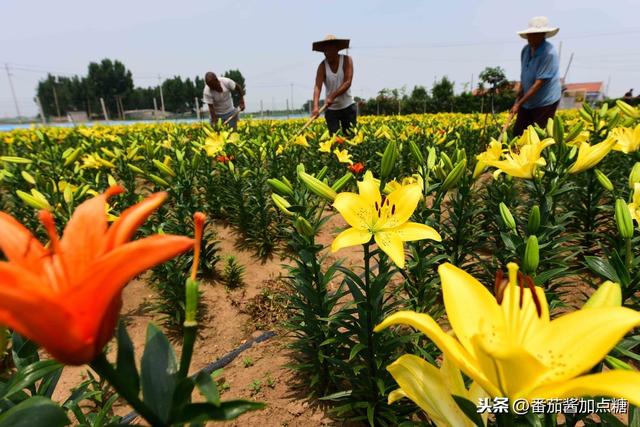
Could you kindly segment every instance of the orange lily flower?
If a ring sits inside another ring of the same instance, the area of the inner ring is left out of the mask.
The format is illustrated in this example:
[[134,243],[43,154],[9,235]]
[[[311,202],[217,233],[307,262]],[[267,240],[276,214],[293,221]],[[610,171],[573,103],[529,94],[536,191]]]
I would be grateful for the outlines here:
[[156,235],[130,242],[139,227],[165,200],[167,193],[157,193],[124,211],[112,225],[108,225],[105,206],[109,197],[122,192],[122,187],[116,186],[80,205],[67,224],[62,239],[58,238],[52,214],[42,210],[39,216],[51,239],[47,249],[21,224],[10,215],[0,212],[0,248],[9,262],[0,262],[0,324],[7,326],[44,347],[53,357],[66,364],[80,365],[92,361],[100,352],[113,335],[122,303],[121,294],[124,287],[130,280],[145,270],[166,261],[191,248],[194,240],[182,236]]

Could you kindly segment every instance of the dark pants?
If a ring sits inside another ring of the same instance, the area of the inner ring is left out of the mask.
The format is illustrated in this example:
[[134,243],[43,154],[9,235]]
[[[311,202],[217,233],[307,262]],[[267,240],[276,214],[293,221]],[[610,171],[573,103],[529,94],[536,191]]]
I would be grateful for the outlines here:
[[347,135],[349,132],[351,127],[356,125],[357,119],[357,108],[355,103],[350,106],[339,110],[335,110],[327,109],[325,113],[325,117],[329,131],[332,135],[337,132],[339,128],[342,128],[343,135]]
[[513,136],[520,136],[527,127],[535,123],[542,128],[546,128],[545,127],[549,118],[553,118],[559,103],[559,101],[552,104],[545,106],[531,109],[523,108],[519,110],[513,132]]

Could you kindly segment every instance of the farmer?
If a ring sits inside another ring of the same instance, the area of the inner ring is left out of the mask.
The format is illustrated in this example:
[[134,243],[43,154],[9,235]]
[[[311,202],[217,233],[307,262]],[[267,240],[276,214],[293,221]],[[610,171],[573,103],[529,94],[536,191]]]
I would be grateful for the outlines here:
[[238,116],[237,111],[234,107],[231,91],[235,90],[240,94],[239,110],[243,112],[245,108],[244,97],[244,92],[242,87],[231,79],[224,77],[218,77],[212,71],[205,74],[205,84],[203,92],[203,102],[207,104],[210,112],[210,122],[212,126],[220,119],[224,122],[230,117],[229,126],[236,130]]
[[521,87],[511,111],[517,118],[514,128],[514,135],[519,136],[530,125],[535,123],[544,127],[549,119],[554,117],[561,95],[561,85],[559,73],[559,57],[556,50],[546,39],[557,34],[560,28],[550,26],[546,17],[534,17],[529,22],[529,28],[517,33],[523,38],[527,39],[528,43],[521,51]]
[[316,117],[319,113],[319,100],[323,83],[325,87],[325,103],[327,107],[325,117],[330,134],[334,134],[341,128],[344,135],[348,134],[352,126],[356,126],[357,112],[355,103],[350,91],[353,75],[353,63],[350,56],[338,54],[339,51],[349,47],[349,39],[339,39],[329,34],[324,40],[312,43],[312,50],[324,53],[325,58],[319,65],[317,69],[313,97],[313,109],[312,116]]

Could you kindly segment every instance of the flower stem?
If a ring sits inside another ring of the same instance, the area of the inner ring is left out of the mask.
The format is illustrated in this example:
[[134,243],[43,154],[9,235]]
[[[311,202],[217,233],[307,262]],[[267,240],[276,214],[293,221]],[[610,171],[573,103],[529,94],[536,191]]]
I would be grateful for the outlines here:
[[625,265],[628,271],[630,269],[632,264],[633,258],[633,253],[632,249],[631,240],[632,239],[629,238],[625,239]]
[[180,367],[178,375],[178,378],[184,378],[188,375],[189,365],[190,367],[195,342],[197,334],[197,325],[192,326],[185,326],[184,331],[182,352],[180,362]]
[[122,378],[109,362],[103,352],[90,363],[91,368],[112,385],[117,393],[128,402],[137,413],[153,426],[162,426],[166,424],[146,405],[140,399],[136,393],[133,393],[129,386],[122,381]]
[[[375,354],[373,330],[374,326],[372,320],[373,311],[371,290],[370,277],[370,254],[369,249],[370,243],[363,244],[364,250],[364,273],[366,306],[365,307],[365,325],[367,337],[367,346],[369,370],[369,376],[371,380],[371,387],[372,391],[376,391],[376,386],[375,382],[376,376],[376,371]],[[377,399],[377,391],[375,396]]]

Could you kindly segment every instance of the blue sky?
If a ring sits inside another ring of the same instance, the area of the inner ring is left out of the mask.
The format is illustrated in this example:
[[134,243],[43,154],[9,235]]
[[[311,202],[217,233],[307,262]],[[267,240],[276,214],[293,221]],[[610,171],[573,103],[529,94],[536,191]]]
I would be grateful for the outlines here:
[[[519,77],[519,53],[524,42],[514,32],[526,28],[530,16],[545,15],[562,30],[551,41],[557,46],[562,42],[561,70],[564,74],[571,52],[575,55],[567,78],[567,82],[610,81],[609,95],[620,96],[632,86],[640,93],[640,0],[588,0],[537,1],[471,0],[428,1],[410,0],[325,0],[321,1],[251,0],[184,0],[180,2],[161,0],[62,1],[4,0],[0,6],[0,64],[10,63],[21,112],[32,115],[37,112],[33,99],[37,82],[49,72],[61,74],[86,74],[87,63],[107,57],[121,60],[132,71],[136,86],[156,86],[159,77],[202,75],[208,70],[240,69],[247,79],[247,103],[250,110],[259,109],[261,100],[265,108],[283,108],[287,99],[298,105],[311,97],[314,74],[322,55],[311,51],[311,43],[329,34],[350,38],[355,69],[352,93],[358,96],[373,97],[380,89],[405,87],[409,92],[414,85],[432,86],[434,79],[445,75],[456,82],[456,92],[473,82],[476,86],[478,73],[486,66],[502,66],[511,80]],[[4,67],[0,72],[0,117],[15,116],[15,109]]]

